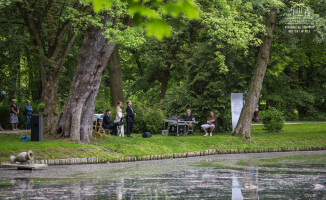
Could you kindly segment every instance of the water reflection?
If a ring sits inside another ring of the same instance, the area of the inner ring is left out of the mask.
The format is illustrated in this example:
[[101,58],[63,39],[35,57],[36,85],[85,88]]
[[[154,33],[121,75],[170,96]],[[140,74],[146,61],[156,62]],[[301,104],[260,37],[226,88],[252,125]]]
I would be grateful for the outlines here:
[[[282,168],[277,168],[273,171],[264,171],[260,170],[254,166],[247,170],[217,169],[209,167],[190,166],[186,159],[183,162],[171,160],[162,161],[101,165],[65,166],[50,167],[45,170],[26,172],[4,169],[0,169],[0,199],[110,199],[115,200],[130,199],[233,199],[237,200],[244,199],[326,199],[326,189],[315,190],[314,183],[322,183],[326,181],[326,175],[323,171],[317,172],[322,168],[314,168],[310,166],[314,173],[286,171]],[[3,177],[14,177],[10,179]],[[296,169],[291,167],[291,170]]]
[[7,186],[3,186],[6,180],[1,180],[0,194],[0,199],[29,199],[33,198],[42,199],[114,199],[120,200],[125,199],[227,199],[265,199],[274,198],[278,199],[287,198],[321,199],[325,198],[325,190],[315,190],[311,187],[311,183],[322,180],[326,175],[284,174],[278,174],[262,173],[246,171],[224,170],[208,168],[191,167],[183,171],[158,175],[151,177],[142,177],[119,178],[114,180],[106,179],[90,179],[74,180],[58,179],[54,180],[48,179],[44,180],[32,179],[10,179]]

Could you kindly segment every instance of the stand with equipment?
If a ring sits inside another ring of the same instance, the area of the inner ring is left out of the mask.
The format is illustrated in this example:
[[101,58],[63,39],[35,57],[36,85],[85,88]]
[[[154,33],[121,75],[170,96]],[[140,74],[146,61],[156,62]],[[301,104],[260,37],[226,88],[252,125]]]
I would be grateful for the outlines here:
[[192,130],[186,130],[188,129],[185,123],[189,123],[190,122],[194,124],[199,123],[195,121],[186,121],[178,119],[166,119],[164,123],[164,130],[162,130],[162,135],[169,136],[181,136],[179,135],[185,136],[187,135],[189,131],[194,131]]

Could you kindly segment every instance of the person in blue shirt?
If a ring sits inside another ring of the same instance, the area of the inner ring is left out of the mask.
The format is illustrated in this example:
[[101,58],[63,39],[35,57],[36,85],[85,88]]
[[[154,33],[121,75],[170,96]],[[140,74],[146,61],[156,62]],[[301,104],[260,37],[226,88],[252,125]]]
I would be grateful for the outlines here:
[[30,104],[30,100],[27,100],[27,104],[25,106],[25,112],[26,118],[25,129],[28,130],[30,126],[30,121],[33,110],[32,111],[32,106]]

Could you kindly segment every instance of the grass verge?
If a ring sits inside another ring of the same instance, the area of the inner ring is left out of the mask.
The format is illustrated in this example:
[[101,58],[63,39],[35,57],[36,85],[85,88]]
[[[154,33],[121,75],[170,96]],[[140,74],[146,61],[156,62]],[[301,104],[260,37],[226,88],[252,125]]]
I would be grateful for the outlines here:
[[282,131],[276,134],[267,134],[263,126],[252,126],[252,143],[244,142],[241,138],[231,136],[231,133],[218,134],[212,137],[202,137],[203,133],[199,133],[195,136],[178,137],[155,135],[151,138],[142,138],[140,134],[133,134],[133,138],[123,138],[106,135],[102,138],[95,138],[92,144],[76,144],[67,140],[56,140],[47,138],[42,142],[22,142],[20,139],[23,134],[17,135],[0,135],[0,161],[8,161],[10,155],[16,155],[20,152],[29,150],[33,150],[37,160],[79,157],[79,158],[86,157],[112,158],[125,157],[129,156],[136,157],[147,155],[154,155],[176,153],[181,153],[206,150],[207,149],[258,149],[275,148],[298,147],[319,147],[326,146],[326,124],[298,124],[294,125],[285,125]]

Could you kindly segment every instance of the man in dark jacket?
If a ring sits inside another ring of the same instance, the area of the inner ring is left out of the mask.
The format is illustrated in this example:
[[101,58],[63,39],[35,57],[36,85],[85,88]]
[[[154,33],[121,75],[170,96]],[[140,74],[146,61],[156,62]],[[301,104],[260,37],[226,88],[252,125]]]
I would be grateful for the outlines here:
[[108,109],[107,108],[106,113],[103,118],[102,126],[104,130],[106,129],[110,129],[111,131],[111,135],[117,135],[117,126],[118,125],[114,124],[114,120],[111,120],[110,117],[111,111],[112,110]]
[[[187,113],[183,118],[183,119],[185,122],[186,130],[189,130],[190,127],[192,131],[193,130],[193,126],[194,126],[193,122],[195,121],[195,116],[192,114],[190,109],[187,109]],[[191,130],[191,135],[193,135],[193,133]]]
[[127,129],[126,133],[127,137],[133,137],[129,134],[131,134],[133,128],[134,120],[134,115],[135,117],[136,113],[134,113],[131,107],[132,105],[132,103],[129,99],[127,102],[128,105],[126,109],[127,117]]

